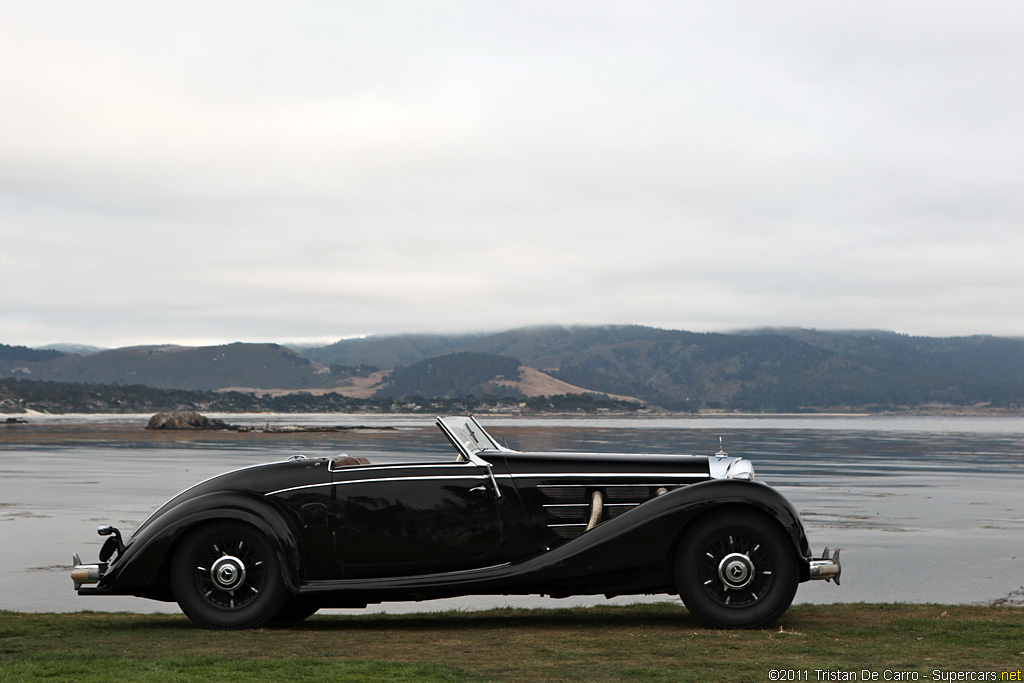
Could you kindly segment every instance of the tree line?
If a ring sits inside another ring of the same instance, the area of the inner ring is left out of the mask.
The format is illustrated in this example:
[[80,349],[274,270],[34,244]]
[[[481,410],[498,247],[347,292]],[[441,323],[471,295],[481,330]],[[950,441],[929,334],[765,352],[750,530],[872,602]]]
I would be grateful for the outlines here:
[[387,397],[353,398],[330,392],[322,395],[300,392],[278,395],[241,392],[164,389],[137,385],[73,383],[3,378],[0,382],[0,413],[23,413],[31,411],[53,414],[82,413],[142,413],[190,410],[223,413],[271,412],[276,413],[357,413],[426,412],[444,413],[467,412],[634,412],[643,408],[642,404],[616,400],[600,395],[582,394],[536,397],[518,397],[472,394],[456,397],[428,397],[416,394],[397,398]]

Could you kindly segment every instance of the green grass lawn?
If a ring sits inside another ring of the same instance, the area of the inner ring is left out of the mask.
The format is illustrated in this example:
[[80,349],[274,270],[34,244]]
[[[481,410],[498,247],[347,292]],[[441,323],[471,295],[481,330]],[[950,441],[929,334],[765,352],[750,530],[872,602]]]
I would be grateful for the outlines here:
[[218,632],[198,629],[182,616],[96,613],[50,614],[0,612],[0,681],[44,680],[107,681],[410,681],[535,681],[595,683],[609,681],[769,681],[771,669],[792,670],[789,680],[830,680],[815,670],[878,672],[880,681],[890,674],[932,676],[933,671],[990,672],[996,676],[1024,669],[1024,609],[1008,607],[868,604],[793,607],[774,628],[756,631],[721,631],[704,628],[681,607],[670,604],[547,610],[512,609],[403,615],[315,616],[301,624],[246,631]]

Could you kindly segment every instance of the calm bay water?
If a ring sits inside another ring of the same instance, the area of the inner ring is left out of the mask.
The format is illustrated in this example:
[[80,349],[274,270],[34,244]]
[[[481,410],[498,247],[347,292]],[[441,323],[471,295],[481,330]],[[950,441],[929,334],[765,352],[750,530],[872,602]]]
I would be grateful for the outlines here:
[[[605,452],[714,453],[721,439],[727,452],[753,460],[759,477],[791,499],[803,517],[816,555],[826,545],[841,546],[844,570],[841,588],[820,581],[800,585],[796,602],[935,602],[968,603],[1007,600],[1020,605],[1024,596],[1024,418],[918,417],[751,417],[535,418],[486,416],[480,420],[500,440],[517,449]],[[0,609],[32,611],[118,610],[177,611],[174,605],[133,598],[83,598],[74,594],[68,572],[71,554],[78,551],[86,562],[94,561],[102,540],[94,528],[109,521],[129,533],[167,498],[201,480],[227,470],[302,453],[310,456],[346,453],[381,461],[448,458],[451,450],[428,416],[310,415],[217,416],[238,424],[337,424],[395,428],[341,433],[275,434],[144,432],[147,416],[32,416],[30,424],[0,427]],[[491,607],[501,605],[555,606],[605,603],[603,598],[546,599],[531,597],[468,598],[377,607],[390,611]]]

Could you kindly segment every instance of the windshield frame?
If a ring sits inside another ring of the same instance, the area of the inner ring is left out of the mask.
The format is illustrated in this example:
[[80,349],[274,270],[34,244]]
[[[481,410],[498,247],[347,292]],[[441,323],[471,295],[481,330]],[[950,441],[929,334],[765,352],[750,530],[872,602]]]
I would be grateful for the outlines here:
[[459,460],[473,462],[479,465],[489,465],[478,454],[484,451],[508,451],[495,441],[472,416],[450,416],[446,417],[438,417],[436,423],[459,453]]

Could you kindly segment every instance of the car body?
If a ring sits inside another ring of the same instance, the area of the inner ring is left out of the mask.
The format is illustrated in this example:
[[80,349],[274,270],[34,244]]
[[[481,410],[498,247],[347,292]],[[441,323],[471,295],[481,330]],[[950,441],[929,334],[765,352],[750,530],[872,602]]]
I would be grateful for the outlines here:
[[715,627],[763,627],[777,620],[790,605],[799,581],[840,578],[838,551],[813,559],[798,512],[781,494],[755,479],[751,462],[720,452],[711,456],[519,452],[500,445],[471,417],[439,417],[437,424],[456,450],[450,462],[372,463],[363,458],[290,458],[286,461],[245,468],[214,477],[177,495],[152,514],[125,543],[115,527],[101,526],[98,533],[108,536],[97,564],[82,564],[76,555],[72,578],[80,595],[130,595],[176,602],[193,621],[207,628],[249,628],[271,621],[303,618],[323,607],[358,607],[373,603],[478,595],[536,594],[556,597],[587,595],[679,594],[691,612]]

